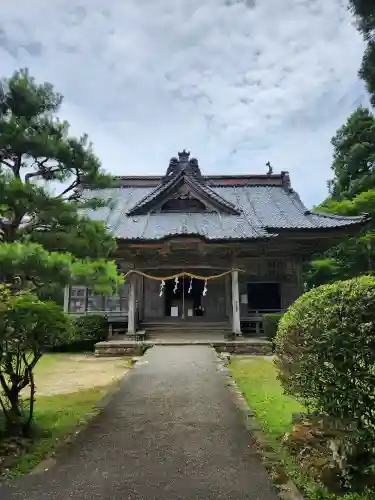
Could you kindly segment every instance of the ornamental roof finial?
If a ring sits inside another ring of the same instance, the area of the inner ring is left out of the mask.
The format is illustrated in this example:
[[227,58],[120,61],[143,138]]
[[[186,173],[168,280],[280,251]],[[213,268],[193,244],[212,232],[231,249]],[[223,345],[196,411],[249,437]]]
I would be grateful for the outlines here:
[[190,153],[191,152],[188,152],[184,149],[183,151],[178,153],[179,161],[182,163],[187,162],[189,161]]
[[190,158],[190,152],[188,152],[184,149],[183,151],[178,153],[178,158],[173,156],[170,160],[168,168],[162,182],[165,182],[170,179],[181,173],[186,173],[202,181],[202,177],[199,166],[198,160],[195,158]]

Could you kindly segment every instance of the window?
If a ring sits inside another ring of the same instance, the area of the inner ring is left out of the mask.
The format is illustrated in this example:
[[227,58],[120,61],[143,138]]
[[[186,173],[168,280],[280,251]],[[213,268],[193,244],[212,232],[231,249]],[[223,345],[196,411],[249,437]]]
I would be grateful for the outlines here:
[[281,304],[280,283],[248,283],[247,287],[248,303],[248,309],[255,311],[268,311],[272,312],[281,310]]
[[122,308],[121,307],[121,297],[118,295],[114,295],[110,296],[106,296],[105,299],[105,310],[109,312],[121,312]]
[[86,287],[79,286],[71,287],[70,293],[69,308],[69,312],[78,314],[85,313],[86,309],[87,291]]
[[102,311],[104,307],[103,301],[103,297],[104,298],[102,294],[98,294],[89,289],[88,288],[87,295],[87,311],[91,312],[94,311]]
[[75,314],[84,314],[86,311],[91,312],[99,311],[118,312],[126,312],[128,309],[128,305],[129,285],[126,284],[121,287],[118,294],[110,296],[105,296],[101,294],[98,294],[87,288],[82,286],[73,286],[70,291],[69,312]]
[[105,297],[105,310],[109,312],[128,312],[128,304],[129,286],[128,284],[124,284],[119,291],[119,294],[114,295]]

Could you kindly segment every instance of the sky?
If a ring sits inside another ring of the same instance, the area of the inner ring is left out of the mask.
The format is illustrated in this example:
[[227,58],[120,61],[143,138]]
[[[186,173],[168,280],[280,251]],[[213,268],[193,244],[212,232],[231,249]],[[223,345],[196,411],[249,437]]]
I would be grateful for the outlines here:
[[308,207],[320,202],[327,194],[326,182],[331,176],[332,147],[329,140],[357,106],[369,104],[367,94],[357,75],[364,49],[364,44],[346,7],[347,0],[125,0],[33,0],[18,0],[2,4],[0,22],[0,48],[1,76],[8,77],[17,69],[26,66],[38,81],[50,81],[65,98],[59,115],[70,122],[72,133],[78,135],[87,132],[105,169],[115,175],[165,174],[170,158],[185,148],[198,158],[203,174],[241,174],[266,173],[268,160],[276,172],[289,170],[293,187]]

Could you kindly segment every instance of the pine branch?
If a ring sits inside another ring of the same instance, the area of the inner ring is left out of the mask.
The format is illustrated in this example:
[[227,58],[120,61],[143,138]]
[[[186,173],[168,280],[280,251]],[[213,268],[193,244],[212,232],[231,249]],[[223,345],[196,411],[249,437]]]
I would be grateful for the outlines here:
[[76,178],[76,180],[70,184],[71,185],[59,194],[60,195],[55,196],[55,199],[61,198],[62,197],[69,192],[74,189],[79,185],[79,183]]

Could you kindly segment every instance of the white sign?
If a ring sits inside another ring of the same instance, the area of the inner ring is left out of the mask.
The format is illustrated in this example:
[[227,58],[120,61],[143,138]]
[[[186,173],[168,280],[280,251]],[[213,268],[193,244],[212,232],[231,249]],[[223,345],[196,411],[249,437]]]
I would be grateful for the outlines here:
[[240,299],[241,304],[248,304],[248,298],[247,294],[242,294],[241,297],[241,301]]
[[193,316],[193,309],[188,309],[188,316],[191,317]]
[[179,313],[178,315],[178,306],[174,306],[172,307],[171,308],[171,317],[178,317]]

